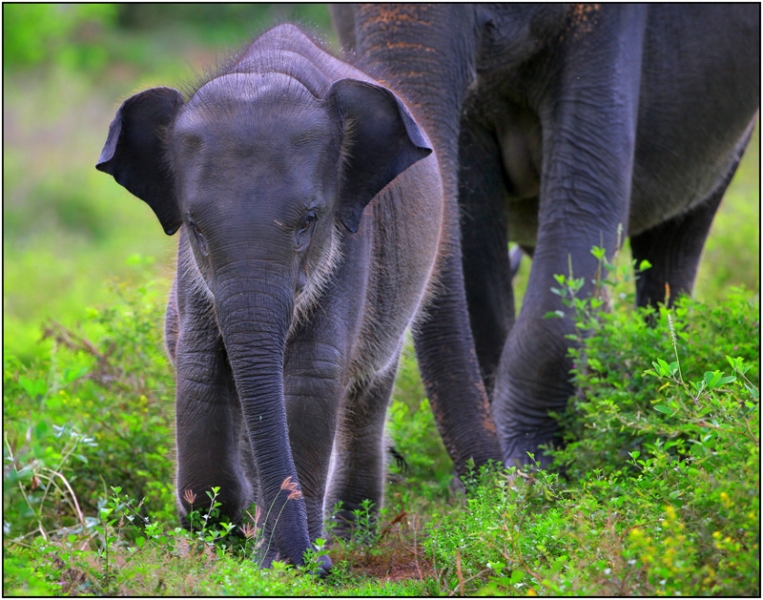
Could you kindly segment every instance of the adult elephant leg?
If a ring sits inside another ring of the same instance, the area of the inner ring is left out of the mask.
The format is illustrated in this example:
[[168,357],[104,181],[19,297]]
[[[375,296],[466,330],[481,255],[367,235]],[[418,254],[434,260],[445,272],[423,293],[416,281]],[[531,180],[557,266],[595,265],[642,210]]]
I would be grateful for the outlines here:
[[396,375],[399,356],[399,351],[387,371],[378,375],[370,383],[359,382],[349,389],[341,412],[339,428],[336,440],[332,477],[325,510],[330,511],[335,505],[340,504],[339,510],[334,516],[336,523],[335,535],[347,538],[355,524],[353,511],[360,508],[365,500],[371,501],[373,516],[377,515],[383,501],[385,469],[385,450],[384,427],[386,414]]
[[354,52],[357,44],[355,35],[354,9],[353,4],[347,3],[329,4],[329,9],[332,19],[337,37],[342,45],[343,51],[347,53]]
[[471,124],[462,122],[459,147],[459,203],[461,211],[462,255],[464,278],[470,321],[483,380],[489,397],[492,393],[495,374],[506,339],[515,319],[511,267],[508,250],[508,212],[504,170],[497,141],[492,133]]
[[425,308],[425,315],[413,331],[414,344],[421,374],[439,431],[458,474],[463,476],[467,471],[467,462],[471,459],[477,467],[491,460],[500,461],[500,448],[474,346],[464,288],[462,260],[460,254],[460,241],[454,232],[441,260],[441,269],[438,281],[439,292]]
[[652,267],[639,274],[636,284],[636,302],[638,306],[655,305],[663,301],[671,306],[681,294],[688,294],[692,291],[702,251],[715,214],[738,166],[753,130],[754,121],[739,144],[725,176],[704,201],[687,213],[678,216],[644,232],[631,236],[631,245],[632,253],[638,264],[643,260],[648,260]]
[[578,297],[590,295],[599,262],[591,254],[592,246],[603,246],[611,257],[617,243],[618,224],[627,224],[637,119],[642,47],[646,8],[627,5],[598,5],[586,22],[571,25],[556,51],[560,65],[539,108],[544,140],[540,196],[538,237],[527,292],[518,319],[508,337],[496,379],[493,409],[507,464],[527,463],[531,452],[543,467],[551,461],[538,447],[555,441],[559,426],[549,412],[563,412],[573,389],[569,374],[572,365],[566,351],[571,342],[565,337],[576,331],[570,314],[562,319],[544,319],[545,313],[568,310],[550,288],[559,286],[553,275],[562,274],[585,280]]

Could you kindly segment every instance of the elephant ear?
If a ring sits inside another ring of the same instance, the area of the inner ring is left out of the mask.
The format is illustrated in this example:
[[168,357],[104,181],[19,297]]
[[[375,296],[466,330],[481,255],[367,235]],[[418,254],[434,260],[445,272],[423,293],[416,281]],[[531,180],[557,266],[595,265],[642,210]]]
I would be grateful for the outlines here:
[[174,180],[165,160],[163,136],[166,129],[183,103],[182,95],[175,89],[160,87],[144,91],[129,98],[121,105],[109,127],[108,137],[96,166],[98,170],[112,175],[116,181],[134,195],[143,200],[152,208],[167,235],[173,235],[181,225],[181,217],[175,192]]
[[332,84],[327,97],[337,112],[343,126],[342,159],[343,170],[340,181],[337,216],[350,232],[357,232],[364,207],[391,181],[410,166],[431,154],[432,150],[423,133],[407,109],[395,94],[383,87],[354,79],[342,79]]

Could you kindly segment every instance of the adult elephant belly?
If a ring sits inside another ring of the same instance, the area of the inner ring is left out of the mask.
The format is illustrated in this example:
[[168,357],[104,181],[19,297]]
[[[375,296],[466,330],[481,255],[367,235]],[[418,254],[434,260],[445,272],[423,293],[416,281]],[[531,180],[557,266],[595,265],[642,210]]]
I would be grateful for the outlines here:
[[[637,235],[691,212],[710,200],[718,189],[727,187],[727,180],[734,172],[754,127],[756,119],[746,122],[741,122],[721,139],[705,132],[677,131],[659,125],[645,126],[648,131],[637,138],[637,149],[634,163],[628,224],[624,223],[624,235]],[[540,177],[528,140],[534,133],[530,131],[513,130],[501,138],[501,151],[506,180],[506,203],[508,210],[508,240],[520,245],[530,255],[537,243]],[[706,142],[707,138],[713,139],[712,143]]]
[[[629,216],[624,235],[636,235],[693,211],[711,199],[719,188],[725,188],[739,161],[756,121],[743,114],[716,130],[712,119],[704,119],[702,127],[677,122],[663,100],[653,104],[649,94],[645,94],[646,105],[641,108],[632,180]],[[541,140],[538,119],[528,111],[506,111],[507,119],[496,127],[502,162],[508,212],[508,240],[518,244],[530,255],[537,242],[540,189]]]
[[721,194],[733,172],[744,148],[760,103],[759,28],[751,10],[743,5],[706,5],[689,10],[684,6],[673,4],[655,4],[650,6],[644,43],[638,102],[638,118],[628,232],[632,237],[676,218],[682,218]]
[[537,243],[538,213],[540,186],[540,169],[542,153],[540,123],[534,112],[510,104],[500,111],[504,117],[496,122],[496,131],[505,177],[505,183],[508,207],[508,238],[530,253]]
[[732,120],[723,131],[714,132],[713,121],[708,119],[702,128],[686,127],[682,130],[667,122],[656,122],[655,116],[644,118],[637,141],[632,181],[631,200],[627,233],[631,236],[636,236],[669,221],[677,219],[700,208],[725,189],[736,168],[754,127],[755,119],[750,120],[749,114]]

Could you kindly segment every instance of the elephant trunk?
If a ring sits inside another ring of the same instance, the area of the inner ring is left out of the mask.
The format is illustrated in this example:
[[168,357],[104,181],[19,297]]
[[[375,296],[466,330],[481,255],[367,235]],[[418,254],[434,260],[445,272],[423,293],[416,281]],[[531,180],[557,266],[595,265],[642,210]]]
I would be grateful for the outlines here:
[[[395,78],[395,90],[405,98],[417,121],[423,126],[434,145],[441,166],[447,166],[447,172],[457,173],[458,155],[458,129],[464,95],[475,76],[476,45],[474,41],[475,19],[473,6],[460,4],[389,4],[385,5],[364,4],[356,6],[354,41],[358,56],[362,57],[363,64],[372,72],[379,70],[383,73],[393,65],[397,72],[406,74]],[[456,182],[453,178],[451,191],[454,195]],[[433,94],[433,87],[439,89]]]
[[261,508],[267,517],[266,529],[274,536],[269,544],[271,551],[278,550],[282,558],[288,558],[295,564],[303,564],[302,555],[309,545],[305,504],[297,488],[298,480],[289,440],[285,407],[283,366],[286,339],[293,312],[293,289],[289,274],[268,265],[247,263],[219,271],[215,293],[215,306],[220,329],[232,371],[246,426],[259,479]]

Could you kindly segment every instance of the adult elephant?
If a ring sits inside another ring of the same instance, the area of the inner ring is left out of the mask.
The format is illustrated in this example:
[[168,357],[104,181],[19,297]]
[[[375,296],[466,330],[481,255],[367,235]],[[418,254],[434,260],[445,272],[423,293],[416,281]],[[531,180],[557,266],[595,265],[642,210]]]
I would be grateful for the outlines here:
[[[564,308],[551,290],[555,274],[573,274],[586,280],[580,294],[591,294],[599,261],[590,252],[593,246],[603,247],[611,256],[620,240],[619,230],[630,236],[633,258],[653,264],[637,281],[637,305],[669,301],[692,290],[700,255],[715,212],[750,137],[759,106],[760,64],[760,5],[493,4],[381,5],[332,6],[335,27],[346,50],[355,53],[357,62],[378,77],[391,79],[417,112],[435,147],[443,173],[447,212],[455,216],[460,204],[463,266],[469,314],[482,376],[492,395],[492,407],[506,464],[525,463],[530,452],[545,465],[549,463],[539,446],[555,441],[559,431],[550,411],[563,411],[572,392],[566,334],[574,332],[571,319],[543,319],[544,314]],[[507,241],[516,240],[534,259],[523,308],[515,319]],[[437,342],[455,325],[434,310],[415,338],[420,361],[437,363],[445,349]],[[457,302],[464,296],[457,283],[461,265],[452,264],[452,285],[440,303]],[[435,394],[431,399],[436,414],[454,410],[444,404],[448,396]]]

